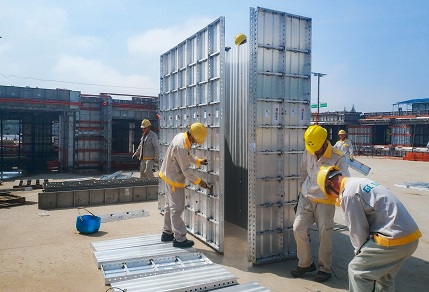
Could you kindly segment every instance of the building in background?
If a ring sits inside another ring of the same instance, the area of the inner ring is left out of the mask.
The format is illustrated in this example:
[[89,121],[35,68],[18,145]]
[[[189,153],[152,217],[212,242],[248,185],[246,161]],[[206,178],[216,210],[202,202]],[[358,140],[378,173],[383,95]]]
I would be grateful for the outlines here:
[[[408,157],[414,160],[423,160],[415,157],[412,153],[427,152],[426,146],[429,140],[429,98],[423,99],[413,99],[394,103],[392,112],[380,112],[364,113],[353,111],[331,112],[319,113],[319,124],[327,128],[329,133],[329,138],[333,143],[338,139],[337,134],[340,129],[346,130],[355,147],[356,153],[367,155],[376,155],[404,157]],[[312,123],[315,123],[316,117],[315,112],[312,116]]]

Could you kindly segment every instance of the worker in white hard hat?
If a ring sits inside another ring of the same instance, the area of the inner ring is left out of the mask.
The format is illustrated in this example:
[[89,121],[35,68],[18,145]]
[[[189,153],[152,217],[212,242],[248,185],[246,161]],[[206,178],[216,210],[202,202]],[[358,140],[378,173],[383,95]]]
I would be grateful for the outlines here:
[[206,182],[196,175],[189,166],[192,162],[197,168],[201,165],[208,165],[207,159],[199,158],[193,155],[190,151],[192,144],[203,145],[208,133],[207,128],[201,123],[196,122],[190,125],[189,130],[184,133],[180,133],[175,136],[166,151],[164,159],[159,172],[159,177],[165,182],[166,196],[164,222],[162,230],[161,241],[173,241],[173,247],[192,247],[195,242],[186,238],[187,231],[186,226],[182,218],[185,207],[185,195],[186,179],[193,184],[202,188],[209,188]]
[[349,230],[351,242],[354,248],[355,256],[348,265],[349,283],[349,291],[396,291],[394,279],[404,261],[412,255],[418,246],[419,239],[422,235],[416,223],[401,202],[390,190],[374,181],[366,178],[348,177],[344,176],[337,166],[325,166],[320,168],[317,178],[318,187],[325,193],[327,198],[336,200],[336,205],[344,211],[346,224]]
[[148,119],[144,119],[141,124],[142,134],[141,140],[137,149],[132,156],[133,157],[137,156],[140,161],[140,178],[154,178],[153,169],[154,162],[158,162],[159,156],[159,143],[157,135],[151,129],[151,123]]
[[346,158],[346,159],[350,159],[352,162],[354,159],[354,152],[352,143],[350,139],[346,138],[347,133],[346,132],[346,131],[342,129],[338,132],[339,140],[335,143],[334,148],[335,148],[341,151]]
[[[325,282],[331,277],[332,255],[332,240],[334,224],[335,201],[327,199],[323,191],[319,189],[316,178],[319,168],[324,165],[336,165],[342,170],[345,175],[349,176],[347,163],[341,152],[333,147],[327,138],[327,130],[319,125],[313,125],[308,127],[304,134],[305,146],[305,150],[302,157],[300,167],[300,177],[299,184],[301,188],[296,209],[295,219],[293,225],[293,230],[297,249],[298,267],[290,272],[293,277],[301,277],[308,272],[314,272],[318,267],[318,271],[315,277],[315,281],[320,282]],[[319,247],[317,268],[313,260],[309,234],[309,229],[315,223],[318,229],[319,237]]]

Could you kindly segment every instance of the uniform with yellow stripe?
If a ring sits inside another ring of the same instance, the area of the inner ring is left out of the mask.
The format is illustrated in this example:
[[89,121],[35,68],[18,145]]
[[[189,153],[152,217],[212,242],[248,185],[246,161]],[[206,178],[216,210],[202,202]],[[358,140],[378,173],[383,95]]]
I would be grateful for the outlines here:
[[404,206],[394,194],[385,187],[367,178],[350,177],[342,179],[340,187],[340,195],[336,204],[344,210],[346,224],[350,231],[350,238],[356,255],[348,265],[349,281],[349,291],[353,292],[358,291],[379,291],[396,291],[394,279],[404,261],[412,255],[417,248],[419,239],[422,235],[416,223]]
[[[307,131],[322,130],[322,134],[318,141],[306,136],[306,149],[303,154],[300,166],[300,180],[301,192],[293,225],[294,236],[297,245],[298,267],[305,268],[313,264],[312,246],[308,235],[309,229],[315,222],[318,228],[319,238],[319,246],[317,264],[320,272],[330,274],[332,265],[332,240],[334,224],[335,205],[335,198],[328,198],[319,188],[317,182],[317,176],[320,166],[337,165],[345,175],[349,176],[348,166],[344,157],[340,151],[334,148],[326,138],[326,130],[319,126],[310,126]],[[310,150],[316,151],[323,148],[321,147],[325,147],[325,150],[318,160],[316,153]],[[314,147],[307,147],[310,142],[315,143]]]
[[355,253],[358,253],[366,241],[370,238],[378,244],[385,247],[403,245],[407,244],[420,238],[421,234],[416,223],[405,208],[404,206],[390,190],[367,178],[354,178],[345,178],[342,183],[341,195],[339,199],[339,203],[345,214],[345,221],[350,231],[352,244],[355,249]]
[[[163,162],[160,168],[159,177],[165,182],[166,190],[166,201],[164,217],[164,224],[162,230],[165,233],[170,234],[174,233],[174,239],[178,242],[182,242],[187,241],[186,236],[187,231],[185,223],[181,217],[185,208],[185,194],[184,189],[186,185],[186,179],[196,185],[200,184],[201,178],[195,175],[190,167],[191,163],[198,167],[204,159],[196,158],[190,151],[191,148],[190,131],[184,133],[180,133],[175,136],[166,151]],[[199,144],[203,143],[206,133],[204,132],[201,139],[193,139]],[[198,126],[205,127],[202,125],[196,125]]]
[[191,163],[198,167],[203,159],[198,158],[190,153],[191,143],[188,136],[188,132],[182,133],[175,136],[167,150],[162,164],[160,168],[159,175],[160,178],[173,187],[173,189],[178,188],[185,188],[187,178],[192,183],[196,185],[200,183],[201,179],[194,174],[190,167]]
[[327,147],[322,157],[318,160],[316,156],[307,151],[304,152],[300,166],[300,176],[301,194],[308,199],[314,202],[325,204],[335,204],[335,198],[328,198],[323,191],[319,189],[317,182],[317,175],[321,166],[330,166],[337,165],[344,176],[350,176],[347,163],[341,152],[337,149],[333,148],[329,141]]

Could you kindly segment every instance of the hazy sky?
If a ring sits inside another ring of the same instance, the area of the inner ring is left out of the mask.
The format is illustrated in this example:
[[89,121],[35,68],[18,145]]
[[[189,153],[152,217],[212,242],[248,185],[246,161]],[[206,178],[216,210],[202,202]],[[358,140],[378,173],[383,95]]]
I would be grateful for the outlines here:
[[[249,34],[249,8],[258,6],[312,18],[312,71],[326,73],[320,80],[320,101],[329,103],[327,108],[321,108],[321,112],[327,111],[350,110],[354,104],[356,110],[362,112],[391,111],[394,103],[409,99],[429,97],[429,0],[406,1],[332,0],[268,0],[264,1],[240,0],[197,1],[95,0],[86,1],[0,0],[0,85],[26,86],[45,88],[65,88],[89,94],[97,94],[101,92],[124,93],[139,95],[157,95],[159,91],[159,64],[161,55],[221,16],[225,16],[226,30],[226,45],[234,46],[234,35],[241,32]],[[312,104],[317,101],[317,78],[312,76]]]

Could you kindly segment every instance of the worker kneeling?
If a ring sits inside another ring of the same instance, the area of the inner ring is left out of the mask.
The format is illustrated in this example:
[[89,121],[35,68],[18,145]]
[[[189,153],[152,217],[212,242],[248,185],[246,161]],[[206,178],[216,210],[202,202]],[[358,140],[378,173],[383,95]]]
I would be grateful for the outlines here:
[[345,214],[345,221],[350,233],[350,239],[355,251],[355,256],[348,266],[349,280],[349,291],[395,291],[395,285],[394,278],[405,260],[413,254],[418,245],[418,240],[422,235],[416,223],[397,197],[386,188],[367,178],[344,177],[337,166],[321,166],[317,176],[317,183],[320,189],[324,192],[328,199],[335,199],[337,206],[342,208]]
[[207,183],[203,180],[195,175],[189,166],[192,162],[197,168],[201,164],[208,165],[207,159],[198,158],[191,154],[190,151],[192,144],[203,144],[208,133],[207,129],[202,123],[193,123],[185,133],[180,133],[175,136],[166,151],[164,159],[159,172],[159,177],[165,182],[166,192],[166,196],[164,220],[164,224],[162,229],[161,242],[173,241],[173,247],[192,247],[195,242],[186,238],[187,231],[185,223],[181,217],[185,208],[185,196],[186,178],[195,185],[198,185],[203,188],[208,188]]

